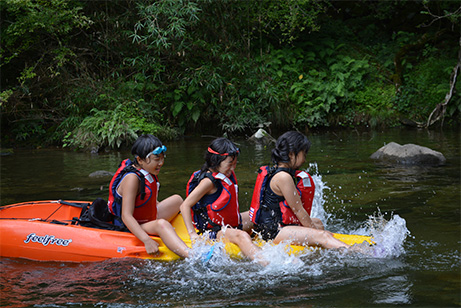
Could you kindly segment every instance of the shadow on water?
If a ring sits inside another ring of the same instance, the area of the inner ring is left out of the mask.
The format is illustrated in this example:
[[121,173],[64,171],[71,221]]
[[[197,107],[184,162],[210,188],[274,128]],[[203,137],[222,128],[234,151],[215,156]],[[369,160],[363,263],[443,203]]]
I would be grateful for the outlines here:
[[[460,211],[460,131],[433,132],[410,130],[390,130],[382,132],[325,132],[309,136],[312,146],[306,166],[315,179],[317,188],[312,215],[323,219],[329,230],[342,233],[374,234],[377,244],[363,254],[321,250],[312,251],[296,258],[287,256],[281,247],[265,246],[262,254],[273,262],[265,268],[246,260],[232,260],[219,250],[206,266],[197,258],[166,263],[146,260],[116,259],[102,262],[77,264],[0,259],[1,306],[16,307],[232,307],[387,307],[391,306],[460,307],[461,242]],[[48,199],[91,200],[100,197],[107,199],[107,189],[110,178],[90,178],[89,174],[98,170],[115,171],[121,160],[129,156],[129,152],[101,153],[97,155],[52,149],[17,151],[13,155],[1,157],[1,204]],[[189,138],[168,143],[168,159],[159,177],[162,184],[160,199],[175,193],[185,196],[185,185],[191,173],[201,167],[204,150],[211,139]],[[391,140],[400,144],[415,143],[442,152],[447,159],[447,165],[440,167],[402,167],[377,164],[368,158],[373,152]],[[242,211],[248,209],[258,166],[270,163],[270,149],[253,145],[243,140],[237,140],[242,151],[236,171],[239,181],[239,198]]]

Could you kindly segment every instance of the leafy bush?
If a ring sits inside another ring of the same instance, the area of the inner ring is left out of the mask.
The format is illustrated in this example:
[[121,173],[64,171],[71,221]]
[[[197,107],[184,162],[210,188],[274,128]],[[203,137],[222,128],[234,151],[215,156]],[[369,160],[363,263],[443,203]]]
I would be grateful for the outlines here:
[[[296,123],[303,124],[313,127],[321,125],[328,125],[327,119],[329,114],[337,114],[343,112],[347,108],[347,104],[353,100],[355,92],[362,84],[365,76],[369,71],[369,66],[367,60],[355,59],[341,52],[345,45],[336,45],[331,41],[326,39],[316,44],[309,44],[305,46],[309,48],[304,51],[303,58],[295,62],[288,71],[291,77],[290,98],[297,107]],[[298,73],[295,76],[295,68]]]
[[[401,87],[400,92],[395,102],[394,107],[398,112],[416,121],[425,121],[437,104],[443,102],[449,88],[449,79],[455,63],[450,59],[444,58],[432,58],[432,57],[416,65],[413,69],[408,71],[405,75],[405,84]],[[459,101],[453,100],[453,105],[460,105]]]
[[395,125],[398,118],[394,109],[393,105],[395,98],[395,89],[393,85],[390,84],[386,85],[375,81],[368,84],[363,88],[357,91],[354,98],[356,105],[355,109],[358,115],[366,115],[365,117],[358,119],[356,118],[352,124],[368,124],[373,127],[384,123],[391,126]]
[[107,146],[111,148],[118,148],[123,144],[128,146],[137,139],[138,135],[146,133],[153,134],[162,139],[170,139],[177,136],[177,132],[173,129],[167,128],[153,122],[148,122],[148,120],[139,113],[138,103],[133,102],[125,105],[119,105],[113,110],[98,110],[95,108],[91,111],[93,115],[86,117],[79,126],[72,133],[68,133],[64,139],[64,147],[68,146],[72,147],[88,149],[97,149]]
[[242,58],[239,54],[230,52],[221,53],[221,47],[217,45],[211,45],[205,47],[214,51],[209,64],[202,64],[197,69],[187,68],[186,73],[182,75],[178,87],[171,92],[165,94],[169,101],[173,102],[171,106],[172,115],[176,118],[180,127],[184,131],[188,125],[195,125],[199,120],[204,122],[211,121],[217,122],[216,126],[229,133],[242,132],[249,128],[253,128],[264,122],[268,122],[273,114],[269,111],[278,101],[277,94],[273,93],[273,84],[265,80],[266,73],[261,71],[262,60],[258,58],[253,62],[249,62],[247,58]]

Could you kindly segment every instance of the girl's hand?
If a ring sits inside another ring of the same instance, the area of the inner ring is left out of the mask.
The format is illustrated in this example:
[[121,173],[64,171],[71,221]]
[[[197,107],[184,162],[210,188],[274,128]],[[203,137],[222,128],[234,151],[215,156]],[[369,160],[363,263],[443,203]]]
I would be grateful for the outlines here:
[[154,254],[158,253],[159,249],[159,244],[154,240],[150,238],[144,242],[145,248],[147,253],[150,254]]
[[191,240],[196,239],[200,238],[199,237],[199,236],[194,230],[193,232],[189,232],[189,235]]
[[316,229],[323,230],[325,229],[323,224],[321,220],[318,218],[311,218],[312,222],[314,225]]
[[195,230],[192,219],[191,209],[202,197],[216,189],[212,181],[208,178],[204,178],[198,185],[189,195],[180,206],[181,213],[187,230],[191,240],[196,239],[199,237]]

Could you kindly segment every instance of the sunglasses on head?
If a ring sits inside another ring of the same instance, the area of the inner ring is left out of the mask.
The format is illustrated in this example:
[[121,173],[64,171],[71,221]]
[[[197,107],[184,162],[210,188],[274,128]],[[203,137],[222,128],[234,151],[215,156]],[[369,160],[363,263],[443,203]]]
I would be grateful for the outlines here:
[[209,147],[208,148],[208,152],[214,154],[216,154],[222,156],[234,156],[239,154],[239,148],[236,149],[236,151],[232,151],[228,153],[219,153],[215,151]]
[[146,156],[147,159],[150,155],[155,154],[153,155],[158,155],[164,152],[166,152],[167,149],[165,145],[161,145],[163,146],[160,146],[156,148]]

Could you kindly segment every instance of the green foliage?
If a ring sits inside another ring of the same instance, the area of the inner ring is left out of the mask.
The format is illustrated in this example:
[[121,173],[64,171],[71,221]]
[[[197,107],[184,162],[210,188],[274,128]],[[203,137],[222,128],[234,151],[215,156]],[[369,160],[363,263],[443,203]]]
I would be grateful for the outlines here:
[[183,43],[185,43],[184,37],[187,35],[186,29],[194,22],[198,20],[197,14],[200,11],[197,4],[193,1],[179,0],[166,0],[162,1],[138,1],[138,12],[140,19],[135,25],[135,31],[132,35],[133,42],[146,45],[148,49],[152,50],[155,52],[167,50],[175,46],[179,52],[184,48]]
[[261,27],[266,34],[272,35],[276,33],[280,43],[292,43],[305,31],[318,31],[320,28],[317,22],[317,16],[325,11],[326,2],[310,0],[289,0],[285,1],[259,1],[256,3],[251,3],[249,4],[257,9],[258,18],[263,21]]
[[[416,121],[420,121],[424,122],[437,104],[442,103],[449,89],[449,78],[455,64],[448,59],[433,58],[431,57],[417,65],[411,70],[409,70],[405,76],[406,83],[401,87],[401,91],[395,101],[394,107],[396,111]],[[451,103],[459,107],[461,103],[455,99]]]
[[331,41],[326,39],[315,45],[308,44],[306,49],[302,54],[302,62],[290,68],[298,67],[298,74],[289,70],[292,84],[290,88],[291,92],[290,97],[298,108],[297,123],[303,124],[313,127],[321,125],[328,125],[328,115],[343,112],[347,106],[354,98],[355,90],[362,86],[366,74],[369,73],[369,66],[367,60],[356,59],[352,58],[348,55],[341,52],[345,45],[336,45]]
[[[75,29],[88,27],[91,23],[90,19],[82,14],[82,7],[76,6],[74,1],[66,0],[25,0],[21,1],[13,0],[2,0],[2,10],[6,11],[6,19],[3,24],[2,29],[2,45],[1,52],[2,66],[10,63],[13,59],[18,58],[30,52],[38,45],[47,46],[46,53],[39,58],[36,57],[31,59],[37,61],[30,63],[25,68],[22,75],[22,81],[36,76],[32,73],[38,62],[43,61],[45,55],[51,56],[53,60],[49,68],[51,75],[55,74],[58,67],[62,67],[69,57],[74,55],[72,51],[64,45],[69,38],[69,33]],[[50,42],[55,44],[50,46]]]
[[195,124],[201,118],[206,120],[207,114],[216,112],[216,99],[212,95],[217,92],[223,82],[222,77],[216,72],[214,67],[210,65],[204,65],[195,69],[188,69],[186,74],[180,80],[178,86],[174,91],[166,94],[167,99],[172,102],[171,107],[172,115],[177,119],[179,127],[184,131],[189,124]]
[[[178,133],[173,129],[165,128],[169,125],[163,125],[161,126],[154,123],[163,123],[163,114],[160,112],[161,108],[155,99],[156,84],[146,81],[143,74],[139,73],[127,78],[107,79],[98,84],[90,79],[87,82],[77,86],[70,92],[68,100],[61,103],[72,116],[68,116],[59,126],[59,128],[56,132],[54,139],[61,140],[70,132],[74,132],[75,139],[73,145],[80,147],[89,147],[85,142],[80,141],[81,137],[76,137],[76,128],[82,129],[81,121],[86,121],[82,131],[92,131],[95,138],[99,140],[97,143],[104,147],[108,145],[118,147],[116,143],[105,142],[104,136],[100,133],[94,133],[95,129],[91,123],[106,122],[112,117],[114,122],[118,119],[125,119],[127,127],[136,133],[140,132],[155,133],[162,136],[167,139],[174,138]],[[125,140],[125,137],[116,129],[112,129],[111,133],[118,134],[122,137],[107,137]],[[96,111],[99,111],[91,117],[99,118],[98,122],[86,116]],[[74,140],[68,136],[67,136],[67,140]],[[127,138],[126,143],[131,142]],[[95,143],[92,141],[87,144]],[[96,110],[93,106],[97,106]]]
[[13,94],[13,90],[9,89],[10,90],[7,90],[0,92],[0,107],[2,107],[5,102],[9,100],[7,99]]
[[211,64],[203,64],[195,69],[186,69],[186,73],[181,76],[179,86],[170,93],[166,94],[168,100],[172,101],[171,107],[172,115],[177,118],[179,126],[184,130],[189,126],[201,121],[216,121],[219,127],[227,133],[238,133],[257,126],[261,123],[269,121],[272,114],[269,109],[278,101],[271,92],[270,83],[263,79],[265,75],[261,68],[261,59],[256,59],[254,63],[250,63],[238,54],[232,52],[222,53],[219,46],[206,46],[215,51]]
[[133,141],[138,137],[131,126],[133,120],[127,116],[127,113],[122,104],[114,110],[102,110],[92,109],[91,111],[93,115],[85,118],[72,135],[66,135],[66,139],[69,139],[69,143],[64,143],[64,146],[71,146],[81,148],[90,148],[94,147],[98,148],[107,145],[111,147],[119,147],[124,141],[128,143]]
[[27,140],[35,142],[40,138],[44,138],[47,132],[44,127],[44,120],[39,119],[32,121],[28,120],[20,121],[15,126],[12,131],[12,133],[16,141],[27,141]]
[[267,76],[264,67],[265,64],[264,59],[256,58],[254,64],[250,63],[244,58],[240,57],[236,54],[227,53],[222,58],[222,62],[226,64],[226,73],[225,82],[220,86],[219,99],[214,99],[220,118],[220,125],[223,130],[230,133],[242,132],[249,129],[255,128],[261,123],[274,121],[274,111],[279,100],[278,95],[266,80]]
[[[3,140],[30,140],[37,136],[43,141],[82,147],[122,146],[131,142],[136,134],[147,132],[170,138],[180,132],[195,133],[212,128],[217,133],[248,133],[262,123],[281,130],[296,126],[318,127],[338,124],[343,126],[395,124],[394,119],[401,116],[420,121],[444,98],[458,47],[459,34],[450,30],[460,22],[452,18],[458,7],[448,2],[354,2],[301,0],[277,1],[193,0],[125,0],[96,1],[58,0],[3,0],[1,26],[1,73],[0,105]],[[447,109],[447,115],[459,120],[460,98],[458,89]],[[395,66],[396,54],[399,60],[399,75]],[[423,49],[414,43],[427,42]],[[442,36],[433,35],[446,28]],[[394,89],[394,81],[401,86]],[[438,40],[421,40],[434,37]]]
[[27,140],[39,138],[45,139],[49,135],[55,121],[51,119],[61,120],[61,110],[54,105],[54,98],[62,95],[59,78],[65,67],[76,56],[69,44],[74,31],[87,28],[91,24],[91,20],[82,13],[82,8],[76,1],[66,0],[2,0],[1,7],[2,18],[0,22],[1,35],[0,66],[2,73],[2,100],[1,109],[3,122],[10,122],[12,129],[8,131],[14,140]]
[[367,123],[374,127],[381,123],[382,124],[395,125],[398,118],[393,107],[393,103],[395,99],[395,88],[391,85],[383,85],[377,82],[371,82],[361,89],[356,91],[355,98],[357,114],[360,115],[368,115],[364,118],[355,118],[351,121],[354,125]]
[[77,128],[73,132],[66,135],[63,140],[63,147],[67,146],[86,149],[93,148],[101,148],[107,146],[111,148],[119,148],[123,144],[129,146],[141,134],[148,133],[156,135],[163,139],[170,139],[176,136],[175,131],[161,126],[153,122],[150,122],[139,114],[139,107],[143,104],[133,102],[127,104],[119,105],[113,110],[99,110],[95,109],[91,110],[92,115],[85,118]]

